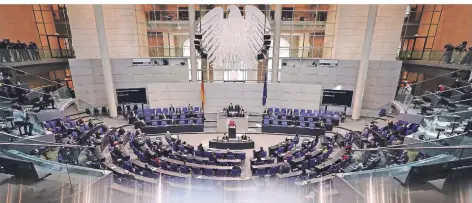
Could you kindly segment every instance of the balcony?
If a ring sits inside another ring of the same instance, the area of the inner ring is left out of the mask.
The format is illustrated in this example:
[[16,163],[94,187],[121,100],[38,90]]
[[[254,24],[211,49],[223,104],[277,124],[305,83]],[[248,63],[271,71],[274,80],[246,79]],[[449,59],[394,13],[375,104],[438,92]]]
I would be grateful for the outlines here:
[[13,67],[20,66],[42,64],[49,63],[62,62],[67,61],[68,58],[73,58],[75,57],[74,53],[72,49],[27,49],[23,50],[19,49],[0,49],[0,64],[7,66]]

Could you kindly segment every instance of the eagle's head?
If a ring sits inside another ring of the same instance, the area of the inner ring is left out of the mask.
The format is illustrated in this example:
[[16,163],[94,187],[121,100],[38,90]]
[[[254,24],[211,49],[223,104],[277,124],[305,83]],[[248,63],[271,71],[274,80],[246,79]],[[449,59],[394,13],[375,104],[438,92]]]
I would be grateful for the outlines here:
[[229,12],[229,13],[228,17],[232,17],[241,16],[241,13],[238,7],[234,5],[231,5],[227,7],[227,9]]

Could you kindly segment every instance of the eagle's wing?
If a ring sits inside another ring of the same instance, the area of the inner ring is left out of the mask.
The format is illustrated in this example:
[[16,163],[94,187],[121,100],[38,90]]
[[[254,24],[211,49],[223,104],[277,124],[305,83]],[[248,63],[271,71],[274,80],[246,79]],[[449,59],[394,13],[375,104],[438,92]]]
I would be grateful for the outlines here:
[[222,7],[218,7],[211,10],[201,19],[200,23],[196,29],[202,33],[202,46],[208,55],[208,60],[212,62],[215,58],[219,48],[220,48],[221,36],[221,32],[223,31],[224,21],[224,11]]
[[270,28],[270,23],[262,12],[256,7],[248,4],[245,8],[245,25],[246,25],[245,29],[246,37],[248,38],[247,43],[247,51],[252,58],[247,60],[252,60],[254,64],[257,60],[257,55],[260,50],[263,46],[264,40],[264,34],[269,32]]

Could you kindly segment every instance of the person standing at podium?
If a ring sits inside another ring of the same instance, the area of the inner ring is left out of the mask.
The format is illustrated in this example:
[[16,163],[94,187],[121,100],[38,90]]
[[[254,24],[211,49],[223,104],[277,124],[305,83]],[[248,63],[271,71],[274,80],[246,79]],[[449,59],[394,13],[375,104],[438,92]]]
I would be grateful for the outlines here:
[[230,120],[228,127],[236,127],[235,122],[234,120]]

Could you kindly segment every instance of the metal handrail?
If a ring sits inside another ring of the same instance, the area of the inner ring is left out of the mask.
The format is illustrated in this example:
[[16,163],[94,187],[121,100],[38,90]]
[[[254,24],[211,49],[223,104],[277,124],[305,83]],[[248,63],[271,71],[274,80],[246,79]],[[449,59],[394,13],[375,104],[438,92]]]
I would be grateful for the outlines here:
[[354,151],[370,151],[389,150],[402,150],[421,149],[472,149],[472,145],[464,145],[460,146],[452,146],[434,147],[403,147],[399,148],[383,147],[374,148],[362,149],[351,149]]

